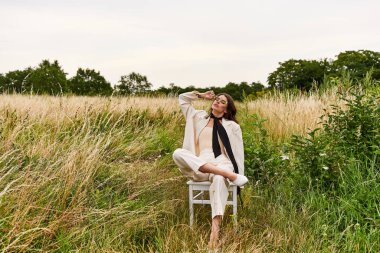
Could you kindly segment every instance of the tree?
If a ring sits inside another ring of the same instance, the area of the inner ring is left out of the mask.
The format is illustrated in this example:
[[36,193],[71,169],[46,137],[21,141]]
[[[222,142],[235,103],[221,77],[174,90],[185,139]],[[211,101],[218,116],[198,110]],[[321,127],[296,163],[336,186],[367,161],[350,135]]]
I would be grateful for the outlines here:
[[109,82],[107,82],[105,78],[101,75],[99,71],[98,72],[92,69],[87,69],[79,68],[76,73],[76,75],[72,77],[69,81],[69,88],[71,92],[77,95],[87,95],[91,96],[98,95],[112,95],[113,90]]
[[341,53],[337,55],[337,59],[333,62],[334,68],[335,66],[337,72],[339,72],[344,69],[344,70],[348,70],[353,78],[360,78],[364,77],[369,70],[373,68],[372,78],[376,80],[380,80],[380,53],[368,50],[359,50],[357,51],[346,51]]
[[146,93],[151,90],[152,84],[148,81],[147,77],[142,75],[138,73],[133,72],[128,75],[121,76],[121,78],[118,83],[115,87],[117,94],[124,95],[134,95]]
[[256,93],[261,91],[265,89],[265,86],[260,82],[253,82],[250,84],[251,88],[251,92],[249,93],[252,93],[256,94]]
[[252,87],[246,82],[242,82],[239,84],[240,96],[239,101],[243,100],[244,96],[248,96],[251,92],[252,91]]
[[0,93],[2,93],[6,90],[5,88],[7,83],[6,81],[6,77],[2,74],[0,74]]
[[33,70],[25,83],[25,89],[28,91],[32,91],[38,93],[43,93],[52,95],[65,93],[67,90],[67,81],[66,77],[67,73],[64,72],[62,68],[56,59],[52,64],[47,60],[43,60],[38,66],[37,68]]
[[312,86],[312,82],[319,82],[323,81],[324,75],[328,73],[331,68],[328,60],[324,60],[320,61],[314,60],[300,60],[290,59],[290,60],[280,63],[279,62],[280,66],[274,72],[270,73],[268,79],[268,83],[272,88],[276,87],[281,89],[296,88],[304,90],[309,90]]
[[12,93],[14,92],[19,93],[31,91],[27,88],[31,85],[28,85],[30,76],[33,71],[32,67],[28,67],[27,69],[21,70],[10,71],[3,76],[0,86],[1,92],[5,92]]
[[225,92],[229,94],[235,100],[241,100],[242,93],[241,95],[240,89],[238,84],[233,82],[229,82],[223,89],[222,92]]
[[231,95],[234,100],[242,101],[244,98],[244,94],[246,97],[252,94],[251,97],[255,97],[256,92],[260,91],[265,87],[259,82],[251,82],[253,83],[249,84],[246,82],[240,82],[240,84],[229,82],[226,86],[222,88],[218,88],[218,93],[221,92],[225,92]]

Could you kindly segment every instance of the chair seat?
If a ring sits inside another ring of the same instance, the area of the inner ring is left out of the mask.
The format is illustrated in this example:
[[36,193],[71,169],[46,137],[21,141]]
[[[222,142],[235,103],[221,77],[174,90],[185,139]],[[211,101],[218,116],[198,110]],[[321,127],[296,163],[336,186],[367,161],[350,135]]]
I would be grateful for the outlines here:
[[[189,185],[211,185],[211,181],[198,181],[188,180],[187,183]],[[237,186],[229,180],[226,180],[229,182],[229,186]],[[242,188],[244,188],[244,186],[239,187]]]
[[196,181],[191,180],[187,181],[188,186],[189,184],[196,185],[211,185],[211,182],[209,181]]
[[[186,182],[188,183],[186,184],[191,185],[205,185],[209,186],[211,185],[211,181],[196,181],[190,180]],[[231,187],[233,186],[237,186],[231,182],[232,181],[226,180],[229,182],[229,186]]]

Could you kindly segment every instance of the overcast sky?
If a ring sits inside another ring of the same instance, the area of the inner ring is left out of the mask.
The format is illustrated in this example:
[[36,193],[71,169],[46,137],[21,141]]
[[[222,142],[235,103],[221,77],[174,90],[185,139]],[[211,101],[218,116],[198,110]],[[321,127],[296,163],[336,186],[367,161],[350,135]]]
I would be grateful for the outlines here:
[[278,68],[278,63],[291,59],[311,59],[334,58],[340,51],[366,49],[380,52],[380,0],[323,0],[317,1],[295,0],[281,1],[267,0],[263,1],[253,0],[248,1],[168,0],[149,1],[145,0],[126,1],[118,0],[76,0],[56,1],[0,0],[0,73],[37,66],[43,59],[58,60],[69,77],[74,76],[78,67],[91,68],[99,71],[111,84],[116,84],[120,77],[134,71],[147,76],[155,89],[162,85],[167,86],[172,82],[181,87],[192,85],[202,87],[214,85],[223,86],[229,82],[260,81],[265,84],[268,74]]

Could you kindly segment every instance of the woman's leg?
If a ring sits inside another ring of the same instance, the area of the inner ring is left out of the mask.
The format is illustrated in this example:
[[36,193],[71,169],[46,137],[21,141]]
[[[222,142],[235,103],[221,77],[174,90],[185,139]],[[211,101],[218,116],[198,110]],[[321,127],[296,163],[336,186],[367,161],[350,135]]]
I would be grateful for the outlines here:
[[228,195],[228,183],[226,179],[222,176],[218,175],[213,175],[212,180],[212,182],[209,189],[210,198],[212,213],[212,218],[213,218],[218,215],[223,215],[224,213],[225,207],[227,203]]
[[[212,226],[211,230],[209,246],[212,245],[217,246],[219,239],[220,223],[225,211],[225,207],[227,203],[228,197],[228,183],[225,177],[219,175],[215,175],[211,174],[211,178],[212,182],[210,186],[210,191],[209,189],[212,214]],[[233,165],[229,160],[225,160],[217,163],[218,168],[224,172],[224,173],[233,172]]]
[[236,180],[238,176],[237,174],[231,171],[226,171],[221,169],[213,164],[206,161],[196,156],[187,150],[182,148],[177,148],[173,153],[173,159],[178,166],[182,173],[187,177],[192,178],[196,181],[203,181],[208,180],[209,173],[220,175],[229,179],[232,181]]
[[231,182],[238,186],[242,186],[248,182],[248,178],[246,176],[234,173],[233,171],[226,171],[222,169],[221,169],[219,165],[215,165],[211,163],[206,163],[199,168],[199,171],[206,173],[217,174],[215,175],[220,175],[229,179],[230,179]]
[[237,174],[232,171],[222,169],[217,166],[216,166],[211,163],[206,163],[199,168],[199,171],[206,173],[210,173],[222,176],[231,180],[232,181],[233,181],[237,178]]
[[210,249],[212,249],[218,246],[219,240],[220,225],[221,221],[221,217],[219,214],[212,219],[212,226],[210,235],[210,239],[208,245]]
[[209,173],[205,173],[199,170],[199,169],[202,165],[206,164],[206,161],[198,157],[193,154],[188,150],[181,148],[177,148],[173,153],[173,159],[176,164],[179,168],[182,173],[187,177],[192,179],[195,181],[205,181],[209,180]]
[[218,246],[219,241],[220,223],[224,213],[226,204],[228,197],[228,189],[226,184],[226,180],[223,176],[217,175],[213,175],[212,180],[213,180],[209,190],[211,206],[212,216],[212,224],[210,236],[209,247],[213,248]]

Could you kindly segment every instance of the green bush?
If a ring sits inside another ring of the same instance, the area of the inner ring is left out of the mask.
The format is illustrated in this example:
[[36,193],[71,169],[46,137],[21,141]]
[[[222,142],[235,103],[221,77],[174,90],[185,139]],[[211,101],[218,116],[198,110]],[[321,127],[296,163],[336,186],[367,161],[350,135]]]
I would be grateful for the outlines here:
[[320,118],[321,127],[308,132],[306,137],[295,135],[292,136],[290,146],[295,155],[296,172],[308,175],[311,180],[311,185],[326,190],[336,190],[342,180],[342,173],[345,173],[347,168],[357,161],[379,164],[380,122],[380,112],[379,101],[380,97],[377,89],[367,89],[352,86],[345,94],[340,93],[340,100],[346,101],[343,108],[332,104],[332,112],[326,112]]
[[252,181],[259,181],[264,184],[268,184],[273,183],[285,173],[284,166],[282,166],[288,162],[281,159],[279,148],[270,141],[267,131],[263,124],[267,120],[260,118],[256,113],[251,115],[248,115],[244,124],[244,129],[243,133],[245,156],[245,173]]

